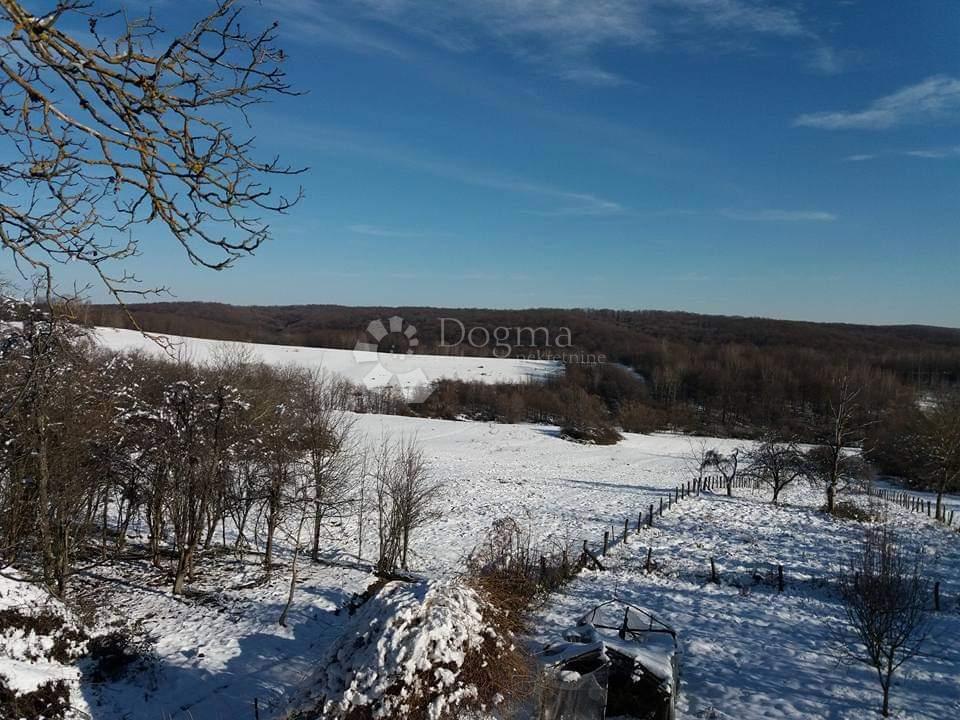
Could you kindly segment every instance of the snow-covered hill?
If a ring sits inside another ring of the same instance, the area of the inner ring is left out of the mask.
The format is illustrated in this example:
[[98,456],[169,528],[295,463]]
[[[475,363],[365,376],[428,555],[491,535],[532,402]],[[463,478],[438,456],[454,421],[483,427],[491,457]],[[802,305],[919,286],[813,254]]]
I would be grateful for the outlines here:
[[93,336],[102,347],[117,351],[138,351],[157,357],[165,356],[201,364],[233,349],[241,348],[251,355],[250,359],[276,365],[293,365],[330,372],[370,388],[397,385],[405,391],[412,391],[439,379],[456,379],[489,383],[520,382],[547,378],[561,371],[561,365],[552,361],[501,358],[428,355],[424,354],[390,355],[362,349],[356,350],[333,349],[232,342],[167,335],[152,334],[148,337],[138,331],[103,327],[96,327]]

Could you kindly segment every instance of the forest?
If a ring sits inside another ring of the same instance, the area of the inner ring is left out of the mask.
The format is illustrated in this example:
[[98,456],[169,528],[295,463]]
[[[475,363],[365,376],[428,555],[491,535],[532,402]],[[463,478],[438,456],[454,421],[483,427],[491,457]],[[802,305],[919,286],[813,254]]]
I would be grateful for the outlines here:
[[499,421],[553,422],[569,428],[571,435],[615,442],[615,428],[637,433],[668,429],[720,436],[758,438],[772,433],[789,440],[820,442],[841,379],[856,387],[858,422],[865,429],[860,442],[882,472],[904,475],[911,463],[897,438],[902,437],[919,400],[953,395],[960,381],[960,330],[920,326],[874,326],[701,315],[679,312],[558,309],[505,310],[312,306],[242,307],[209,303],[153,303],[128,306],[86,306],[80,314],[85,323],[215,339],[353,349],[370,320],[398,315],[417,329],[417,353],[491,354],[497,346],[475,347],[466,342],[447,348],[441,342],[442,318],[453,318],[467,328],[481,328],[492,337],[497,328],[531,328],[544,331],[510,336],[528,343],[509,347],[514,357],[558,350],[542,343],[563,336],[563,353],[606,358],[607,362],[569,363],[563,376],[545,385],[499,386],[440,380],[426,404],[392,409],[445,418],[462,416]]

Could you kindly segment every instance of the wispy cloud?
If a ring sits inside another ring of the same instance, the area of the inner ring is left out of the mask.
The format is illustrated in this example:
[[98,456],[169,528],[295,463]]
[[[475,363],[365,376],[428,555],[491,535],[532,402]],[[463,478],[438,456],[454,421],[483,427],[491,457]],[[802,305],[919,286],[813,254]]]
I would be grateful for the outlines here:
[[815,72],[824,75],[836,75],[841,73],[846,70],[851,61],[851,57],[855,54],[848,51],[842,51],[827,45],[822,45],[815,48],[808,62],[808,67]]
[[919,124],[960,118],[960,79],[944,75],[937,75],[876,100],[862,110],[854,111],[822,112],[803,114],[794,121],[795,125],[829,130],[852,129],[881,130],[908,124]]
[[723,209],[720,214],[729,219],[742,221],[761,222],[832,222],[838,218],[832,213],[822,211],[769,209],[753,210],[745,210]]
[[347,230],[353,233],[375,237],[390,238],[396,238],[398,239],[405,238],[409,239],[427,237],[426,233],[415,231],[404,230],[369,224],[353,224],[347,226]]
[[844,160],[850,162],[860,162],[874,160],[883,157],[906,157],[924,159],[941,159],[960,158],[960,145],[942,147],[910,150],[894,150],[882,152],[866,154],[856,154],[847,156]]
[[904,154],[911,157],[927,159],[945,159],[949,158],[960,157],[960,145],[955,146],[927,149],[922,149],[907,151]]
[[584,84],[610,86],[625,83],[626,79],[602,67],[595,57],[602,51],[619,47],[641,47],[649,50],[688,45],[726,50],[748,46],[753,37],[790,38],[819,42],[794,8],[749,0],[439,0],[264,0],[265,6],[289,19],[286,31],[362,49],[402,52],[392,39],[386,39],[389,30],[412,39],[426,39],[436,46],[452,52],[468,52],[491,45],[560,77]]
[[[537,214],[549,216],[609,216],[627,211],[620,203],[591,193],[558,187],[495,171],[470,166],[434,156],[424,151],[394,144],[372,134],[328,126],[297,126],[287,121],[282,140],[300,146],[308,146],[319,151],[337,154],[346,153],[368,157],[397,166],[477,187],[549,200],[557,207],[535,210]],[[372,236],[371,230],[391,230],[372,225],[356,225]]]

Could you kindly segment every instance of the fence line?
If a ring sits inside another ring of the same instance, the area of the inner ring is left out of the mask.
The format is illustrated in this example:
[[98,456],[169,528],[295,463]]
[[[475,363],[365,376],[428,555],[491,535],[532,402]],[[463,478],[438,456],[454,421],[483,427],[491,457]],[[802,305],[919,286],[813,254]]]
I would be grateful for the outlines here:
[[[634,520],[630,515],[624,519],[622,528],[612,526],[603,530],[602,537],[593,548],[588,540],[584,539],[580,553],[576,561],[571,563],[566,546],[560,555],[541,554],[537,581],[541,588],[549,591],[557,589],[574,577],[583,569],[589,566],[601,571],[605,571],[604,559],[613,549],[630,542],[630,536],[639,535],[644,528],[652,528],[659,524],[657,518],[661,518],[675,506],[690,497],[696,497],[704,492],[725,491],[737,489],[759,489],[759,483],[747,478],[734,478],[731,482],[721,475],[709,475],[679,484],[659,498],[659,503],[654,502],[638,510]],[[935,503],[904,491],[868,487],[867,495],[895,503],[914,512],[926,513],[931,519],[935,513]],[[954,512],[942,506],[939,521],[946,527],[954,528]],[[783,565],[777,565],[777,592],[784,592],[785,585]],[[652,547],[647,547],[645,570],[649,573],[655,566]],[[720,583],[712,556],[708,576],[711,582]]]
[[[637,511],[636,515],[625,517],[622,526],[611,526],[602,530],[602,536],[593,547],[589,540],[584,539],[579,555],[575,562],[571,562],[567,547],[559,553],[540,554],[536,580],[542,589],[550,591],[560,587],[578,574],[584,568],[589,566],[601,571],[606,569],[603,560],[615,548],[630,542],[630,537],[640,534],[643,529],[658,526],[657,518],[661,518],[683,500],[700,495],[704,492],[726,490],[727,482],[722,475],[709,475],[679,484],[659,498],[659,502],[651,502]],[[648,548],[647,567],[652,564],[652,548]],[[732,487],[741,487],[735,480]]]
[[924,513],[931,518],[950,528],[954,528],[954,510],[947,510],[946,504],[942,503],[939,509],[934,501],[912,494],[907,491],[891,489],[870,487],[868,491],[868,495],[882,499],[915,513]]

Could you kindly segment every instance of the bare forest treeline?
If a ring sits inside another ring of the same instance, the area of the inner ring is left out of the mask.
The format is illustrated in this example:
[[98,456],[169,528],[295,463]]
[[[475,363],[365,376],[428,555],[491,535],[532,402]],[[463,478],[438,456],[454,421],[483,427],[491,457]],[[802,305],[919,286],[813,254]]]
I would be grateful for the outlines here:
[[236,345],[202,367],[134,354],[112,354],[96,347],[62,307],[54,313],[0,298],[0,567],[15,566],[61,597],[69,595],[71,576],[80,568],[135,550],[168,576],[174,593],[182,593],[210,553],[228,552],[257,557],[266,576],[289,567],[292,598],[300,559],[317,561],[346,552],[386,577],[406,569],[410,537],[430,518],[441,487],[432,478],[415,438],[360,438],[348,409],[361,402],[374,411],[393,412],[399,407],[389,393],[357,394],[356,388],[314,371],[256,363]]
[[[479,348],[464,342],[450,348],[441,345],[441,318],[455,318],[468,328],[482,327],[492,336],[495,328],[547,328],[554,339],[562,328],[569,328],[572,342],[567,351],[603,355],[610,361],[630,366],[649,379],[659,371],[666,385],[678,385],[678,398],[697,399],[702,393],[719,395],[725,370],[743,372],[755,377],[787,364],[798,368],[800,379],[818,366],[860,366],[883,371],[912,386],[935,388],[960,382],[960,329],[919,326],[878,326],[790,321],[763,318],[703,315],[681,312],[568,309],[493,310],[417,307],[353,307],[330,305],[277,306],[235,306],[216,303],[173,302],[132,304],[129,308],[137,325],[148,331],[222,340],[351,349],[372,319],[400,316],[417,329],[418,352],[445,354],[492,355],[493,343]],[[93,325],[130,328],[134,325],[127,313],[115,305],[91,305],[84,318]],[[537,334],[538,346],[510,341],[514,356],[544,351],[543,335]],[[456,323],[447,323],[447,345],[458,338]]]
[[[772,434],[788,441],[821,442],[828,438],[840,383],[857,388],[856,425],[865,429],[856,439],[881,472],[899,475],[923,485],[927,481],[910,476],[916,454],[905,444],[919,421],[918,401],[952,395],[960,385],[960,330],[919,326],[883,327],[700,315],[676,312],[591,310],[500,310],[324,306],[244,307],[207,303],[157,303],[131,306],[134,319],[144,330],[217,339],[352,349],[371,319],[400,315],[417,329],[418,353],[491,354],[496,345],[442,347],[440,318],[456,318],[465,328],[483,328],[492,338],[495,328],[545,328],[547,332],[520,335],[542,345],[511,345],[512,357],[559,352],[606,357],[605,364],[568,364],[564,374],[546,383],[504,386],[441,380],[425,405],[406,407],[395,398],[371,398],[356,409],[371,410],[370,402],[402,412],[449,418],[462,417],[508,422],[550,422],[563,426],[572,438],[598,442],[616,442],[616,427],[632,433],[668,429],[718,436],[765,438]],[[115,306],[89,306],[84,313],[87,324],[131,327],[130,318]],[[545,338],[557,339],[561,328],[569,328],[570,347],[544,347]],[[458,325],[448,322],[447,344],[459,338]]]

